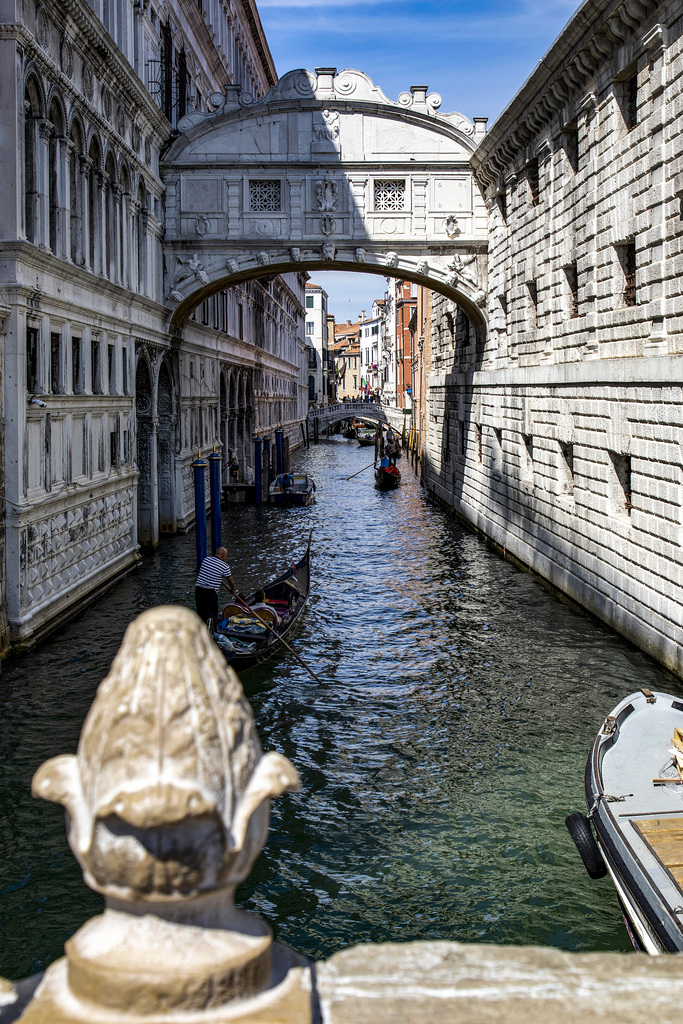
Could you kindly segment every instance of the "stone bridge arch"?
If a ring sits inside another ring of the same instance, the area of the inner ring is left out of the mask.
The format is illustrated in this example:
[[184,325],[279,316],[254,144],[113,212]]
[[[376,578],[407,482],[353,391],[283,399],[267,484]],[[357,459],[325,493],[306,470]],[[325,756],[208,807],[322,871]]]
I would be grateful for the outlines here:
[[214,112],[193,112],[179,122],[180,134],[165,153],[162,172],[167,191],[164,251],[166,296],[170,329],[180,330],[195,307],[215,293],[240,282],[295,271],[350,270],[410,280],[448,296],[465,310],[480,337],[485,333],[487,212],[469,160],[484,130],[484,119],[471,123],[459,113],[439,114],[440,97],[417,85],[391,102],[362,71],[328,69],[290,71],[258,102],[234,85],[212,96]]

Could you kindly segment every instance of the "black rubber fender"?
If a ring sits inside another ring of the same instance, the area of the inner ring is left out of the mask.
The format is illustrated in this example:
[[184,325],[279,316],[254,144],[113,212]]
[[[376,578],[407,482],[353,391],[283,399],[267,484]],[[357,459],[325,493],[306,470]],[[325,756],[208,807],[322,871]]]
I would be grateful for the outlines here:
[[607,870],[602,854],[593,834],[588,818],[580,812],[574,812],[565,818],[565,824],[578,851],[589,876],[593,879],[605,877]]

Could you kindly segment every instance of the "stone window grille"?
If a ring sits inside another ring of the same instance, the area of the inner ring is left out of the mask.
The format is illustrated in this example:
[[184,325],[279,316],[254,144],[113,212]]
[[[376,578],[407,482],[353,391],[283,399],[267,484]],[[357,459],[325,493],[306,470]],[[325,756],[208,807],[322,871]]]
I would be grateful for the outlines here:
[[459,449],[461,457],[465,457],[467,453],[467,423],[463,420],[458,420],[459,445]]
[[250,194],[250,212],[281,212],[282,182],[278,179],[250,180],[249,184]]
[[483,430],[481,424],[476,424],[477,453],[477,460],[479,465],[481,465],[483,460]]
[[496,195],[496,200],[502,221],[503,225],[507,226],[507,195],[505,189],[503,189]]
[[636,277],[636,246],[635,241],[631,241],[620,246],[618,252],[624,276],[624,286],[623,297],[624,305],[628,307],[635,306],[637,302]]
[[532,435],[522,434],[523,447],[522,448],[522,481],[529,485],[533,485],[534,481],[534,440]]
[[110,432],[110,466],[113,467],[117,466],[119,462],[118,445],[119,436],[118,429]]
[[502,475],[503,467],[502,429],[497,427],[492,427],[493,449],[493,472]]
[[374,210],[380,212],[403,211],[405,208],[406,183],[405,179],[377,179],[374,183]]
[[576,263],[573,263],[564,268],[568,291],[568,314],[570,318],[575,318],[579,316],[578,278],[578,269]]

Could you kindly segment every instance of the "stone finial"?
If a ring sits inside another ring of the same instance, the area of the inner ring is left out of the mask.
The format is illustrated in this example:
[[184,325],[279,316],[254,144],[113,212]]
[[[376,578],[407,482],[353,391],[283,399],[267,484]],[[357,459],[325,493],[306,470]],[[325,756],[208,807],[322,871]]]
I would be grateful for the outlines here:
[[[77,754],[53,758],[40,767],[33,779],[33,794],[63,804],[68,812],[69,842],[89,885],[106,896],[106,913],[86,924],[67,944],[67,959],[49,968],[44,985],[27,1011],[26,1021],[89,1021],[93,1003],[115,1014],[114,1020],[137,1021],[150,1013],[194,1013],[279,991],[283,984],[298,1006],[305,985],[290,973],[303,969],[304,960],[274,943],[266,924],[234,908],[233,890],[248,874],[266,839],[271,798],[299,787],[298,773],[284,756],[274,752],[263,754],[250,710],[238,681],[194,611],[171,605],[146,611],[128,627],[121,647],[84,723]],[[307,1021],[307,1000],[303,994],[300,1009]]]

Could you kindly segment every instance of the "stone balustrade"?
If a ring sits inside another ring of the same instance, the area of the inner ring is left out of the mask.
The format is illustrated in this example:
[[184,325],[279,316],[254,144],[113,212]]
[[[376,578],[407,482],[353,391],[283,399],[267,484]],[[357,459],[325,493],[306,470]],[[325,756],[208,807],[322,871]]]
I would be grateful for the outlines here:
[[483,1024],[487,1022],[589,1024],[615,1019],[622,1024],[678,1024],[683,996],[683,969],[677,956],[654,958],[633,954],[572,954],[553,949],[432,942],[357,946],[316,965],[273,939],[267,924],[233,906],[234,887],[247,876],[266,839],[271,798],[299,787],[297,769],[279,753],[263,753],[241,685],[193,611],[174,606],[149,610],[132,623],[85,722],[76,756],[55,757],[40,767],[33,780],[34,795],[63,804],[68,812],[69,842],[88,884],[105,896],[105,912],[85,924],[66,944],[65,955],[41,977],[13,984],[0,978],[0,1024],[210,1024],[432,1024]]

